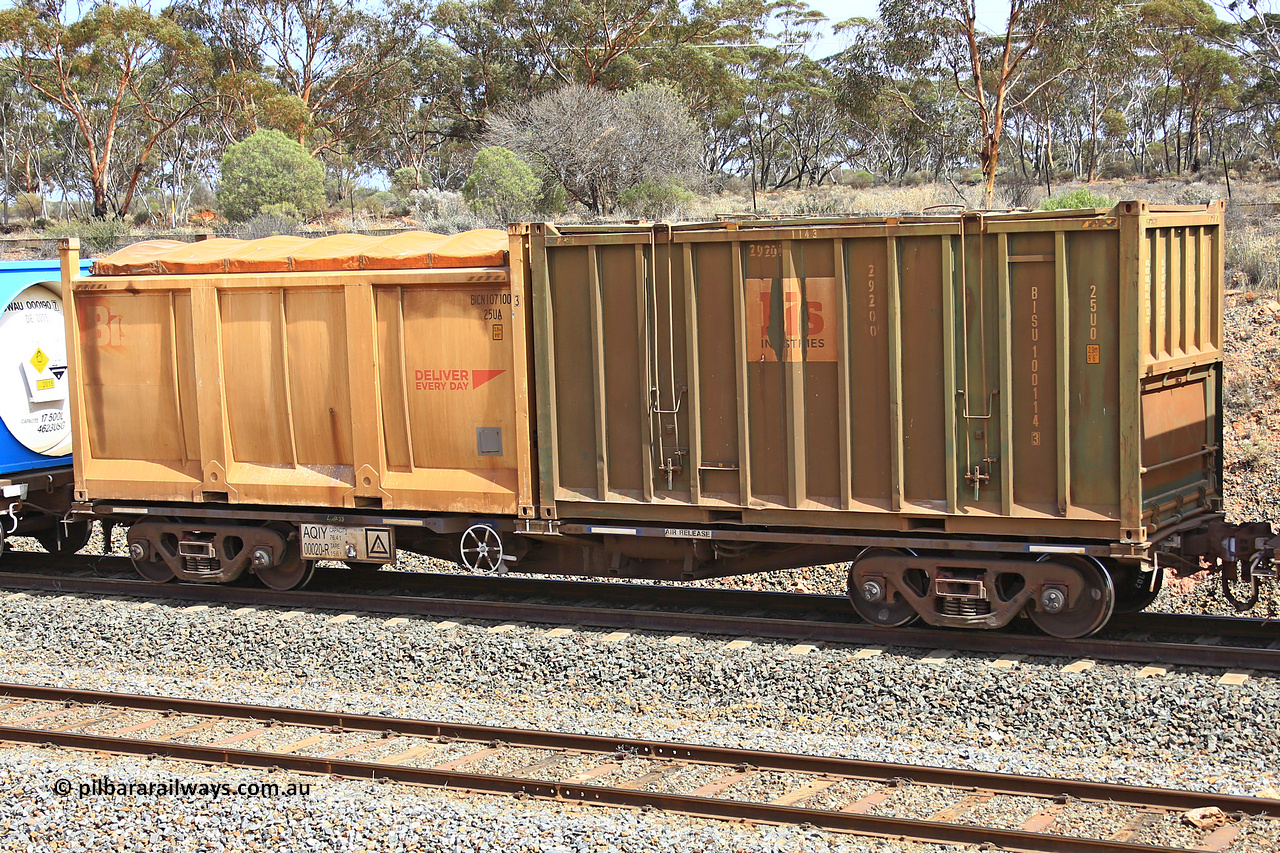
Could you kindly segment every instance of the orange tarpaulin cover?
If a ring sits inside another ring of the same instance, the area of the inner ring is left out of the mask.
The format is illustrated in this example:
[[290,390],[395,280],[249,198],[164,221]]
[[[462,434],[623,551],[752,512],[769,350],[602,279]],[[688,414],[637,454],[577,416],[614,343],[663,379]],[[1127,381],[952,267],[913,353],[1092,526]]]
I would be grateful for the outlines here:
[[94,262],[93,275],[123,275],[256,273],[272,272],[449,268],[506,265],[508,234],[494,229],[481,229],[448,236],[413,230],[389,236],[341,234],[315,239],[285,236],[275,236],[249,241],[221,238],[192,243],[164,240],[135,243]]

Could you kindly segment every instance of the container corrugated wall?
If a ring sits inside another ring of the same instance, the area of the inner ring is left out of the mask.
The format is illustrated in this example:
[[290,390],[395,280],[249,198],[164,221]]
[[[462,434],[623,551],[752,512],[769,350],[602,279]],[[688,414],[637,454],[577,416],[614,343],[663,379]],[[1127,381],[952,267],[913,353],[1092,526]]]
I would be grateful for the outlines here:
[[542,502],[563,517],[579,516],[985,532],[1144,539],[1144,525],[1169,523],[1151,502],[1158,490],[1181,489],[1178,515],[1206,507],[1217,495],[1212,452],[1173,461],[1215,445],[1221,285],[1221,207],[1164,209],[1133,205],[1104,212],[565,230],[529,227],[530,276],[534,298]]
[[214,502],[530,515],[533,507],[527,404],[525,323],[506,268],[218,275],[93,276],[76,280],[68,317],[74,378],[73,412],[77,485],[83,499]]

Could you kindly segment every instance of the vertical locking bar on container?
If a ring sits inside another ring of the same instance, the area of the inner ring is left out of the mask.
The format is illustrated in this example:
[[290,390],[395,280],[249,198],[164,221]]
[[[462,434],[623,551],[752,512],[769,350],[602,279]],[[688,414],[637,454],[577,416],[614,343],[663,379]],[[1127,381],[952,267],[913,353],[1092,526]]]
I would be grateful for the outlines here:
[[[797,307],[797,331],[800,350],[798,354],[789,353],[785,345],[780,358],[786,410],[786,433],[788,478],[788,505],[793,508],[800,508],[807,499],[806,427],[804,397],[804,374],[806,363],[804,350],[807,312],[803,300],[803,290],[795,260],[795,242],[785,238],[781,243],[783,293],[789,292],[789,284],[794,284],[799,300]],[[789,331],[783,335],[787,345],[791,342]],[[784,329],[787,324],[784,316]]]
[[69,393],[69,415],[72,426],[72,453],[74,473],[74,499],[78,501],[87,500],[84,461],[88,459],[89,443],[87,419],[82,415],[87,411],[84,396],[85,381],[75,374],[79,366],[84,364],[78,318],[78,297],[74,289],[74,281],[81,271],[79,238],[72,237],[59,240],[59,248],[65,333],[69,370],[67,378]]

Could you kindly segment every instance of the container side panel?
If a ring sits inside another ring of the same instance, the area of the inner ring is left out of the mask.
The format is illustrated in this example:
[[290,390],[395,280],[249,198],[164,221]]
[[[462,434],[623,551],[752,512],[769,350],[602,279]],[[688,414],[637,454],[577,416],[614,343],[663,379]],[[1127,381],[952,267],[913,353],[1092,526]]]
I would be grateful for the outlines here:
[[648,390],[642,387],[638,367],[641,359],[639,338],[635,331],[645,323],[638,313],[636,262],[637,254],[631,245],[599,247],[602,316],[604,325],[603,341],[609,489],[639,499],[644,487],[644,447],[642,433],[647,412]]
[[231,456],[235,461],[279,466],[295,464],[289,413],[288,386],[285,374],[285,340],[280,291],[223,291],[219,298],[223,347],[223,369],[231,443]]
[[380,379],[383,433],[388,469],[399,472],[407,472],[413,467],[407,407],[412,383],[406,381],[406,356],[401,313],[402,288],[375,288],[375,309],[377,317],[378,353],[378,374]]
[[555,390],[560,480],[556,487],[596,498],[597,485],[595,417],[596,407],[591,334],[591,313],[589,255],[586,247],[563,247],[549,250],[552,309],[555,325]]
[[327,468],[352,466],[352,420],[348,371],[344,295],[341,289],[292,288],[285,291],[285,312],[287,331],[289,386],[297,461],[301,465]]
[[889,337],[886,326],[888,320],[886,240],[880,238],[852,238],[844,241],[848,282],[849,330],[850,352],[842,355],[850,364],[852,406],[851,410],[853,495],[856,501],[887,509],[891,498],[890,448],[891,426],[889,411]]
[[950,281],[943,282],[940,241],[929,236],[901,240],[901,289],[903,445],[905,472],[905,501],[937,510],[946,508],[945,445],[942,310],[941,287],[950,285]]
[[740,495],[737,384],[737,353],[734,329],[734,290],[742,284],[733,280],[732,243],[697,244],[694,256],[697,287],[698,375],[703,494],[710,498],[736,504],[745,503],[745,496]]
[[786,415],[788,406],[782,368],[791,350],[788,343],[799,338],[799,292],[786,288],[782,273],[781,244],[775,241],[743,242],[747,316],[749,401],[750,417],[752,486],[754,497],[769,503],[786,504],[788,489]]
[[191,295],[189,290],[173,291],[173,336],[177,353],[176,362],[178,386],[178,415],[182,428],[187,461],[201,462],[201,452],[195,371],[195,361]]
[[[1071,403],[1071,503],[1118,519],[1119,503],[1119,360],[1124,357],[1135,358],[1142,341],[1119,341],[1119,231],[1084,231],[1070,233],[1067,241],[1070,296],[1069,348]],[[1124,286],[1139,287],[1137,281]]]
[[845,355],[838,350],[839,335],[835,316],[839,305],[836,292],[837,285],[832,244],[830,240],[812,240],[798,243],[799,273],[805,309],[803,316],[805,401],[806,480],[808,499],[833,507],[840,506],[840,454],[839,373],[837,361]]
[[1053,233],[1009,235],[1012,380],[1012,439],[1014,466],[1014,500],[1018,504],[1047,512],[1056,512],[1058,431],[1056,329],[1057,321]]
[[405,288],[403,292],[404,337],[406,344],[406,371],[411,381],[408,392],[412,457],[417,468],[478,470],[516,468],[514,428],[514,385],[510,344],[504,332],[497,341],[495,326],[506,323],[510,307],[504,300],[508,291],[501,285],[475,284],[463,287],[437,287]]
[[174,320],[168,292],[76,297],[83,364],[79,365],[78,377],[84,389],[91,458],[179,462],[184,462],[184,428],[179,420],[178,379],[175,369]]

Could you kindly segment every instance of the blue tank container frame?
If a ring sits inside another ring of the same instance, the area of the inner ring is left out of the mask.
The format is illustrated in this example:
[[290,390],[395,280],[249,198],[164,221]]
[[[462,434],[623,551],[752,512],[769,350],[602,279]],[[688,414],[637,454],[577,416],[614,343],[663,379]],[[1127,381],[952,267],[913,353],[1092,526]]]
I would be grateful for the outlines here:
[[[6,306],[29,286],[43,282],[61,282],[61,274],[58,260],[35,260],[9,261],[0,262],[0,306]],[[7,430],[0,426],[0,477],[15,473],[71,466],[71,455],[53,457],[33,452],[17,441]],[[82,260],[81,273],[87,275],[92,265],[92,260]]]

